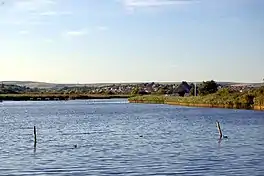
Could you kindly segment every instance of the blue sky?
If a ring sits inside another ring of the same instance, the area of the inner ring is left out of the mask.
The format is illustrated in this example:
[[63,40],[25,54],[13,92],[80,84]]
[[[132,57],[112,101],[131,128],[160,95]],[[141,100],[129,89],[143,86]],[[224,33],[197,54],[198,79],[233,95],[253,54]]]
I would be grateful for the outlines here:
[[2,67],[0,69],[0,80],[26,80],[65,83],[123,82],[154,81],[201,81],[206,80],[248,82],[261,82],[264,76],[264,0],[192,0],[186,1],[170,0],[6,0],[4,4],[0,6],[0,59]]

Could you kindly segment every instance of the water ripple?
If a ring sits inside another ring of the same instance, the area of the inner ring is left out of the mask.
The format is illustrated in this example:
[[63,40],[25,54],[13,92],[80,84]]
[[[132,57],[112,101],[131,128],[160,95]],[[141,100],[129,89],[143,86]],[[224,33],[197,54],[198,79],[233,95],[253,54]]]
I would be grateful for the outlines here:
[[[0,175],[125,175],[129,176],[142,175],[202,175],[206,176],[219,175],[236,175],[247,176],[264,175],[264,160],[263,156],[264,150],[263,137],[264,116],[263,112],[251,111],[237,111],[225,109],[214,109],[182,107],[162,105],[128,104],[126,100],[94,100],[96,101],[30,102],[4,102],[0,107],[0,114],[1,120],[0,127]],[[218,142],[218,134],[215,124],[216,120],[220,120],[224,134],[229,136],[229,138]],[[37,126],[37,145],[34,150],[33,126]]]

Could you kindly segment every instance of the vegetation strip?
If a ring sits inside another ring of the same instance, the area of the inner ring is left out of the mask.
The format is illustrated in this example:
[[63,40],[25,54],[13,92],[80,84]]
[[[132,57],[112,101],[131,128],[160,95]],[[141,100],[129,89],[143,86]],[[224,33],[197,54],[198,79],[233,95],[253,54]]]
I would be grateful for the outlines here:
[[259,88],[254,89],[244,92],[232,92],[225,88],[221,89],[214,93],[205,95],[195,96],[188,96],[184,97],[178,96],[153,95],[133,96],[128,99],[130,103],[156,103],[173,105],[190,106],[203,107],[224,108],[241,109],[245,109],[264,110],[264,86]]
[[136,103],[153,104],[166,104],[170,105],[185,106],[197,107],[212,108],[220,108],[237,109],[246,109],[259,110],[263,110],[264,112],[264,106],[262,105],[263,106],[257,105],[255,105],[249,108],[244,107],[244,108],[242,107],[238,107],[225,105],[221,105],[205,104],[197,104],[199,103],[195,104],[188,103],[172,102],[166,102],[168,101],[164,102],[160,101],[159,102],[155,101],[139,100],[129,100],[130,103]]

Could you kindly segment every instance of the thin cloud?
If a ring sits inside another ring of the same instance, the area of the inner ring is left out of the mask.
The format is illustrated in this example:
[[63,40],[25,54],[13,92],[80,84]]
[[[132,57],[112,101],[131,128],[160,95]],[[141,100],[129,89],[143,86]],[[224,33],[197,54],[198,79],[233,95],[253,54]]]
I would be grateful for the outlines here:
[[81,29],[83,30],[78,30],[68,31],[62,34],[64,35],[62,36],[75,37],[83,36],[88,34],[88,31],[85,29]]
[[19,34],[24,35],[30,34],[28,33],[30,32],[26,30],[23,30],[19,31]]
[[42,12],[38,14],[41,16],[51,16],[66,15],[70,15],[73,13],[71,12],[64,12],[50,11],[45,11],[47,12]]
[[66,35],[71,36],[79,36],[84,35],[87,33],[83,31],[68,31],[66,34]]
[[143,6],[156,6],[173,5],[185,4],[188,3],[193,2],[193,0],[125,0],[125,4],[126,6],[135,7],[140,6],[138,7]]
[[59,12],[60,15],[69,15],[73,14],[73,13],[69,11],[64,11],[66,12]]
[[[16,18],[16,21],[20,20],[24,23],[17,23],[11,22],[8,24],[18,25],[22,24],[33,25],[43,25],[47,24],[47,20],[46,22],[43,17],[53,16],[64,15],[68,15],[72,13],[70,12],[65,11],[67,12],[62,11],[62,12],[57,10],[58,6],[58,0],[13,0],[11,4],[10,10],[12,13],[10,14],[15,14]],[[13,20],[8,20],[11,21]]]
[[13,5],[14,6],[14,10],[23,11],[35,11],[41,9],[46,8],[48,7],[56,4],[56,1],[54,0],[16,0]]
[[41,21],[30,21],[26,23],[27,25],[40,26],[40,25],[45,26],[50,25],[50,23]]
[[106,26],[99,26],[96,28],[100,31],[107,31],[108,29],[108,27]]
[[126,9],[130,11],[132,11],[139,8],[159,7],[168,6],[183,5],[190,4],[196,2],[198,2],[198,0],[120,0],[123,4]]
[[43,12],[38,15],[45,16],[53,16],[59,14],[57,12],[53,11],[45,11],[47,12]]

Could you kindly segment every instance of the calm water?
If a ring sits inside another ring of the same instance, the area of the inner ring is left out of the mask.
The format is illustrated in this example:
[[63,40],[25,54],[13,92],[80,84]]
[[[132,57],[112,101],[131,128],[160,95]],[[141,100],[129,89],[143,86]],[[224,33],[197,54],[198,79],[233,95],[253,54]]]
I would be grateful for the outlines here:
[[[87,101],[27,102],[4,102],[0,104],[0,175],[123,175],[203,175],[207,176],[218,175],[243,175],[247,176],[264,175],[264,112],[239,110],[196,108],[163,105],[130,104],[125,100],[91,100]],[[216,119],[220,121],[224,134],[229,138],[218,142],[218,133],[215,123]],[[37,126],[37,147],[34,151],[33,125]]]

